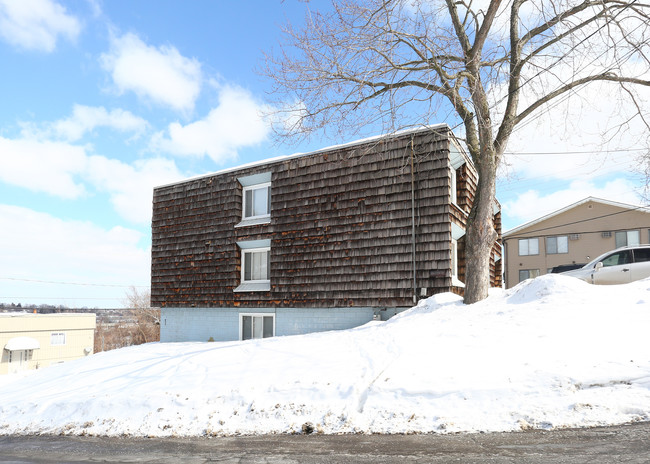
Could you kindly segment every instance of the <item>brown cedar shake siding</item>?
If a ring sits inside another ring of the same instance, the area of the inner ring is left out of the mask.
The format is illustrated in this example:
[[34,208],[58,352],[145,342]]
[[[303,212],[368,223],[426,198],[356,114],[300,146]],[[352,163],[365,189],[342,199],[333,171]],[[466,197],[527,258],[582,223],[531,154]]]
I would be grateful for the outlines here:
[[[304,308],[381,307],[403,308],[412,306],[414,293],[413,262],[413,223],[415,227],[415,293],[418,298],[452,290],[451,259],[452,222],[463,230],[478,178],[468,159],[456,170],[457,202],[451,203],[451,169],[450,148],[453,136],[447,125],[429,128],[357,142],[347,145],[229,170],[154,189],[152,231],[152,305],[165,308],[239,308],[300,307]],[[270,291],[235,292],[241,281],[242,252],[237,242],[270,240]],[[242,220],[242,186],[238,179],[258,174],[271,176],[271,222],[237,227]],[[458,278],[464,279],[465,267],[462,259],[464,238],[458,240]],[[500,261],[492,260],[493,285],[500,285]],[[496,214],[496,225],[500,233],[500,214]]]

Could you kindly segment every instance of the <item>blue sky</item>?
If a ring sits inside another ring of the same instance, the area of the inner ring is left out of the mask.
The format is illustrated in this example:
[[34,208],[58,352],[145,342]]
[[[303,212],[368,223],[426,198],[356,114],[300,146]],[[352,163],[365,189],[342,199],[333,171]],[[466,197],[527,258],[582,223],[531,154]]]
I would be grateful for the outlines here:
[[[151,192],[154,186],[252,161],[311,150],[348,141],[319,136],[298,145],[280,145],[272,140],[269,124],[261,117],[270,83],[254,71],[263,65],[263,55],[281,40],[281,27],[288,21],[300,25],[307,8],[317,9],[326,3],[266,0],[234,2],[200,1],[106,1],[0,0],[0,265],[0,302],[99,307],[121,307],[129,285],[144,289],[149,285]],[[605,146],[599,137],[605,120],[625,112],[602,94],[609,89],[600,88],[579,103],[569,101],[552,109],[513,134],[508,161],[496,193],[503,206],[504,231],[591,195],[639,205],[642,177],[633,171],[639,151],[639,128],[635,126]]]

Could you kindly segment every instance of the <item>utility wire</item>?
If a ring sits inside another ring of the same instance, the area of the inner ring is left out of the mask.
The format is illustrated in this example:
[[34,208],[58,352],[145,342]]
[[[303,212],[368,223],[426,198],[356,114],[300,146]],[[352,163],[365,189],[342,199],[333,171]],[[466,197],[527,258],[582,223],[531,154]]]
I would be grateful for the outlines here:
[[609,153],[626,153],[633,152],[646,151],[646,148],[634,148],[632,149],[619,149],[599,151],[598,150],[572,151],[543,152],[512,152],[507,151],[503,153],[505,154],[520,156],[550,155],[581,154]]
[[[537,73],[518,85],[513,91],[509,91],[497,101],[489,107],[492,111],[507,98],[511,96],[514,92],[518,92],[526,85],[535,78],[548,71],[553,67],[561,62],[567,56],[566,52],[557,60],[545,68],[541,69]],[[536,112],[535,116],[528,118],[512,130],[514,132],[526,126],[550,111],[553,107],[559,104],[576,92],[573,88],[571,91],[566,93],[561,97],[552,102],[549,102],[550,106],[543,110]],[[604,24],[594,30],[591,34],[584,38],[577,44],[572,47],[574,49],[579,45],[586,43],[592,37],[608,25],[627,9],[631,7],[638,0],[634,0],[626,5],[614,16],[606,20]],[[577,72],[581,71],[599,59],[613,47],[609,48],[597,56],[579,70]],[[464,124],[462,121],[451,128],[452,131]],[[644,24],[640,23],[637,27],[633,29],[630,33],[634,32]],[[624,36],[613,45],[616,45],[625,39]],[[635,50],[631,50],[627,53],[631,53]]]
[[[506,239],[525,238],[530,238],[529,234],[533,234],[561,227],[578,224],[589,222],[595,220],[604,218],[632,212],[644,209],[648,209],[649,205],[635,207],[627,210],[607,214],[595,217],[577,221],[570,222],[553,226],[543,228],[535,229],[534,230],[525,232],[525,235],[520,235],[510,236]],[[580,233],[584,234],[589,232],[570,232],[573,233]],[[619,229],[615,231],[629,230],[627,229]],[[646,211],[650,213],[650,210]],[[602,230],[597,232],[603,232]],[[648,226],[650,227],[650,222]]]
[[64,285],[89,286],[98,287],[106,287],[129,288],[133,287],[140,288],[149,288],[149,285],[131,285],[109,284],[87,283],[76,282],[54,281],[33,279],[29,279],[8,277],[4,277],[0,276],[0,280],[6,280],[37,283],[42,283]]
[[0,296],[0,299],[6,300],[13,299],[20,300],[18,299],[31,300],[107,300],[122,301],[124,298],[108,297],[54,297],[46,297],[24,296]]

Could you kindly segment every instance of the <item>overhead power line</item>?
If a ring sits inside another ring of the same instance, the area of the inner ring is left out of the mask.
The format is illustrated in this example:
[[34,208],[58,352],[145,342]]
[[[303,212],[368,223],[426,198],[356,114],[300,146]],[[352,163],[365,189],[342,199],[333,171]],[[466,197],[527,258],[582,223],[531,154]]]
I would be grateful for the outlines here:
[[19,299],[28,300],[101,300],[122,301],[124,298],[106,297],[46,297],[24,296],[0,296],[0,299],[5,300],[21,300]]
[[621,153],[637,152],[644,151],[648,150],[645,148],[637,148],[633,149],[626,149],[604,150],[565,151],[547,152],[513,152],[505,151],[504,154],[520,156],[541,155],[554,155],[577,154],[582,154]]
[[7,277],[1,277],[0,275],[0,280],[6,280],[26,282],[65,285],[87,286],[100,287],[129,288],[133,287],[140,288],[149,288],[149,285],[134,285],[112,284],[87,283],[77,282],[53,281],[46,280],[30,279]]
[[[537,232],[541,232],[566,226],[579,224],[589,222],[595,220],[618,215],[632,212],[644,209],[648,209],[649,205],[644,206],[640,206],[626,210],[585,219],[561,224],[537,229],[531,231],[527,231],[524,235],[517,235],[508,237],[508,239],[527,238],[531,238],[529,234],[536,234]],[[574,233],[580,233],[584,234],[589,232],[571,232]],[[627,229],[620,229],[616,231],[629,230]]]

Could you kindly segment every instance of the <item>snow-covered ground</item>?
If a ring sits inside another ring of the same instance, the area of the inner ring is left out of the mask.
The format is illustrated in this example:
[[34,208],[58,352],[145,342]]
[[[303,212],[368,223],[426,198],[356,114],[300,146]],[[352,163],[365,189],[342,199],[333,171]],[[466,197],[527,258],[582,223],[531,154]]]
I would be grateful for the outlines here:
[[494,290],[487,300],[467,307],[452,293],[435,296],[386,322],[374,322],[352,330],[242,342],[151,344],[101,353],[80,360],[37,371],[23,377],[0,376],[0,434],[35,433],[160,436],[251,434],[301,432],[303,424],[311,423],[317,433],[377,433],[511,431],[533,428],[581,427],[650,420],[650,279],[622,286],[595,287],[569,277],[550,275],[525,282],[508,291]]

